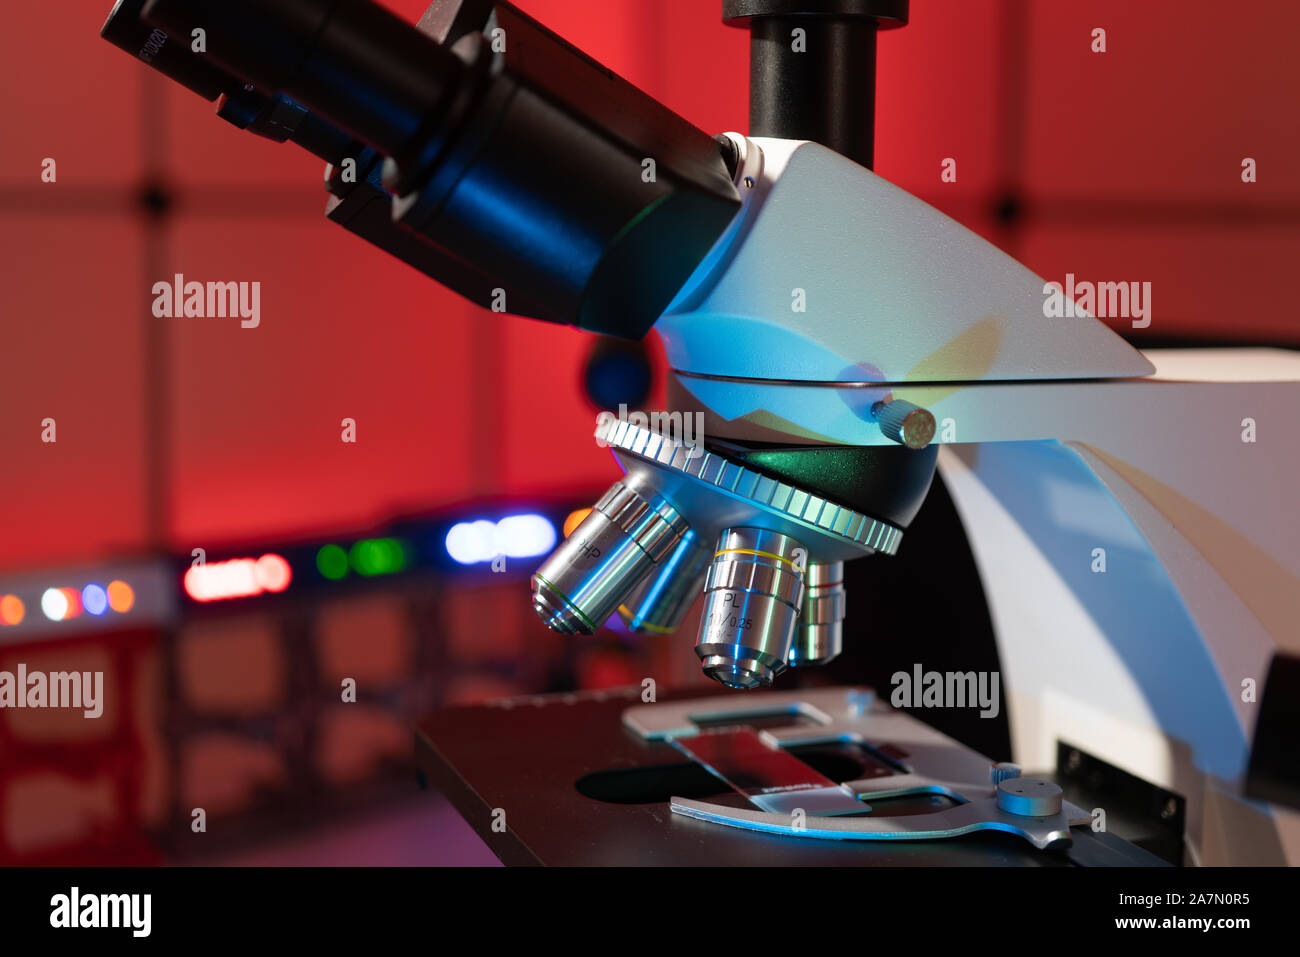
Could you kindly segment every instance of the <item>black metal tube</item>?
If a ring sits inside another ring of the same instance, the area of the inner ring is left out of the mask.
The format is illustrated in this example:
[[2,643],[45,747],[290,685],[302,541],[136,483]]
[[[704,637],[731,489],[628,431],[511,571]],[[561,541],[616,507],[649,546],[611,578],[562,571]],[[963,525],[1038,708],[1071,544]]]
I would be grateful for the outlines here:
[[238,75],[220,67],[204,54],[192,52],[189,33],[172,34],[142,17],[146,0],[118,0],[101,30],[102,37],[148,65],[206,99],[218,103],[218,115],[240,128],[282,142],[288,139],[332,164],[352,152],[353,137],[327,121],[310,113],[281,94],[257,88]]
[[186,36],[194,26],[206,30],[208,56],[225,69],[264,89],[280,91],[402,164],[412,159],[411,152],[423,125],[442,114],[458,90],[466,67],[457,57],[389,11],[365,0],[150,0],[143,9],[145,19]]
[[167,33],[141,18],[141,10],[146,0],[119,0],[110,13],[101,30],[101,37],[209,101],[216,100],[221,94],[242,85],[240,79],[219,68],[200,55],[191,52],[186,43],[173,41]]
[[815,141],[868,168],[873,166],[876,41],[877,31],[907,25],[909,0],[722,0],[724,22],[750,30],[750,135]]
[[[333,162],[358,142],[374,152],[354,190],[337,180],[331,217],[481,304],[628,338],[642,337],[705,257],[740,207],[740,197],[714,140],[502,0],[439,0],[417,28],[370,0],[143,0],[138,12],[162,32],[203,42],[199,63],[235,80],[222,82],[219,116],[280,143],[291,139]],[[498,51],[482,31],[491,26],[510,38]],[[439,39],[459,36],[451,50]]]
[[873,165],[876,46],[877,24],[873,19],[796,16],[757,17],[750,23],[750,135],[817,141],[868,169]]

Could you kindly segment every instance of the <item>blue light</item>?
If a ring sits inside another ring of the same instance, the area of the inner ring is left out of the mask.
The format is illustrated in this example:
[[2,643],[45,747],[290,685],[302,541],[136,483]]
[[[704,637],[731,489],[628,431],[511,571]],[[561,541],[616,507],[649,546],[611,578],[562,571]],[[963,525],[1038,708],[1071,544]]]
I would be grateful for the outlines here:
[[547,553],[559,539],[553,522],[541,515],[530,512],[506,517],[496,522],[486,519],[456,523],[447,533],[445,540],[446,551],[453,560],[462,565],[471,565],[491,562],[498,557],[521,558],[538,556]]
[[108,609],[108,598],[106,590],[102,586],[95,584],[88,584],[83,589],[81,594],[82,604],[85,610],[90,614],[96,616],[102,615]]
[[588,357],[583,376],[584,389],[595,405],[602,409],[617,409],[622,405],[635,408],[643,404],[652,388],[652,368],[643,344],[619,340],[598,343]]

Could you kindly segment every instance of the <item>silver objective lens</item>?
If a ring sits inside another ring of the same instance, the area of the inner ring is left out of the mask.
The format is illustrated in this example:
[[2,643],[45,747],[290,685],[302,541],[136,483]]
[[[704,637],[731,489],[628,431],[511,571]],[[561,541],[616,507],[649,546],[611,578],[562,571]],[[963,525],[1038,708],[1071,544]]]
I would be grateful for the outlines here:
[[619,614],[631,630],[644,634],[670,634],[676,630],[703,588],[706,564],[711,556],[711,542],[703,542],[693,530],[687,530],[670,556],[638,586],[619,608]]
[[532,577],[533,608],[550,629],[565,634],[593,634],[644,577],[674,549],[689,527],[669,502],[651,488],[629,478],[614,484],[560,547],[546,561]]
[[787,661],[789,667],[803,667],[826,664],[841,653],[843,640],[843,623],[846,611],[846,596],[843,584],[843,562],[810,564],[805,575],[805,591],[795,635]]
[[786,668],[804,590],[804,571],[808,552],[797,540],[775,532],[750,528],[724,529],[705,578],[705,602],[696,649],[705,674],[729,687],[747,689],[767,686]]

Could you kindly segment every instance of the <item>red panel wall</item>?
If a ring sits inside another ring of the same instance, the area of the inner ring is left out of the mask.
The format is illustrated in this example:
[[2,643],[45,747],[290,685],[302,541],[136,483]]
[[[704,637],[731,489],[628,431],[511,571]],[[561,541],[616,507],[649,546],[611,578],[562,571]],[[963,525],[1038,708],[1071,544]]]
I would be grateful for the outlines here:
[[[609,462],[588,440],[592,411],[578,385],[587,339],[572,331],[482,314],[322,219],[318,161],[238,132],[211,117],[209,107],[97,38],[110,0],[69,0],[57,6],[15,3],[0,34],[0,129],[0,270],[0,567],[16,567],[166,542],[185,549],[219,538],[366,521],[398,506],[608,478]],[[912,0],[912,25],[880,38],[877,170],[991,237],[1050,279],[1071,270],[1083,278],[1151,280],[1155,285],[1153,334],[1298,340],[1286,286],[1300,243],[1300,134],[1294,121],[1299,5],[1278,0],[1232,14],[1210,0],[1090,1]],[[746,38],[719,23],[718,0],[582,3],[571,0],[520,0],[524,9],[711,132],[746,126]],[[262,282],[262,327],[151,317],[149,286],[176,271],[195,278]],[[161,171],[176,201],[165,231],[148,228],[134,197],[150,168]],[[1259,160],[1259,183],[1239,181],[1243,156]],[[358,421],[357,445],[338,440],[343,417]],[[1088,49],[1094,27],[1108,30],[1108,53]],[[958,160],[958,182],[939,181],[944,157]],[[413,20],[425,3],[392,0],[388,4]],[[58,162],[57,183],[39,181],[45,156]],[[57,444],[40,441],[45,417],[57,420]]]

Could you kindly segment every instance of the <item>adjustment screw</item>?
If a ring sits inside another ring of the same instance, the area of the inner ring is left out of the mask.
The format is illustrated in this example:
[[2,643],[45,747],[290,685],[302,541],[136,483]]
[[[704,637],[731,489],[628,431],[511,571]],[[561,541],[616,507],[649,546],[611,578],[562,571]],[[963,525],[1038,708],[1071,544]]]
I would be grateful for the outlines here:
[[932,412],[902,399],[875,402],[871,408],[872,415],[878,423],[883,434],[888,438],[914,450],[925,448],[933,439],[936,429],[936,423]]

